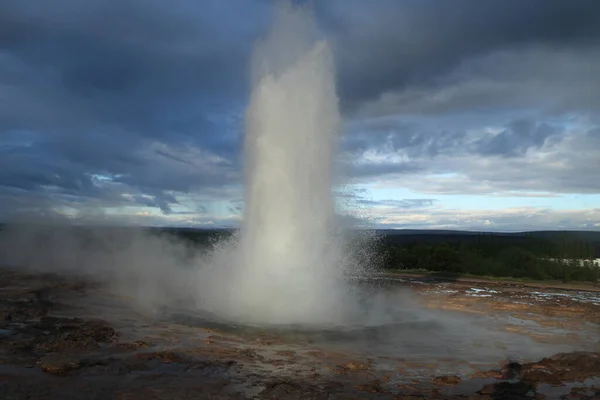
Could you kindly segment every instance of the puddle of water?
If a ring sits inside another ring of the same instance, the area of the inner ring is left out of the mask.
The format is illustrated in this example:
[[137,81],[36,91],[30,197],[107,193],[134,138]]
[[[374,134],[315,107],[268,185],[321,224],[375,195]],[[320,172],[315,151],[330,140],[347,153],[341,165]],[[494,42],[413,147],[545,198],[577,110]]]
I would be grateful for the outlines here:
[[536,292],[531,292],[531,296],[542,300],[546,300],[554,298],[563,298],[585,303],[591,303],[595,305],[600,305],[600,297],[597,292],[586,292],[582,291],[576,292],[546,292],[534,291]]
[[486,385],[497,382],[494,378],[475,378],[461,381],[460,383],[454,386],[444,387],[440,388],[441,394],[447,396],[456,396],[467,395],[472,394]]
[[[536,360],[560,351],[573,351],[575,346],[568,344],[553,343],[545,344],[536,342],[527,336],[502,329],[508,321],[530,328],[540,328],[537,323],[511,317],[497,322],[490,316],[482,316],[453,312],[419,309],[406,311],[397,322],[367,327],[350,327],[335,329],[318,329],[300,326],[258,327],[238,326],[211,322],[198,316],[188,314],[170,315],[169,319],[174,322],[217,329],[220,331],[246,337],[259,334],[275,335],[282,342],[289,345],[314,346],[373,358],[390,357],[421,362],[433,362],[445,358],[464,363],[497,363],[508,358],[517,360]],[[384,361],[378,360],[383,368],[387,365]]]
[[516,325],[533,329],[540,329],[538,328],[546,329],[541,326],[538,322],[532,320],[524,319],[516,317],[509,315],[499,316],[498,318],[503,324]]
[[558,398],[565,395],[569,394],[573,388],[587,388],[595,386],[597,387],[600,386],[600,377],[596,377],[594,378],[590,378],[582,382],[569,382],[562,386],[552,386],[548,384],[540,384],[537,389],[537,392],[546,396],[549,398]]
[[492,294],[502,293],[499,291],[487,288],[471,288],[466,292],[483,293],[494,293]]

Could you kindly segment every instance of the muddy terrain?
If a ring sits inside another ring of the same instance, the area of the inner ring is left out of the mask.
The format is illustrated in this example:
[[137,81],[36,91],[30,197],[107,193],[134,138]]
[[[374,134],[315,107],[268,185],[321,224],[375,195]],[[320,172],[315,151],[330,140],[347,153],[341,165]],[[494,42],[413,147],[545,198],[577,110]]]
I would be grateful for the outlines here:
[[135,306],[129,299],[112,294],[98,284],[78,281],[50,274],[29,274],[3,268],[0,272],[0,399],[371,399],[600,399],[600,293],[590,291],[527,287],[516,285],[495,285],[488,282],[444,282],[382,277],[384,290],[400,295],[385,299],[412,300],[405,320],[384,325],[338,332],[264,329],[210,323],[192,314],[175,312],[153,313]]

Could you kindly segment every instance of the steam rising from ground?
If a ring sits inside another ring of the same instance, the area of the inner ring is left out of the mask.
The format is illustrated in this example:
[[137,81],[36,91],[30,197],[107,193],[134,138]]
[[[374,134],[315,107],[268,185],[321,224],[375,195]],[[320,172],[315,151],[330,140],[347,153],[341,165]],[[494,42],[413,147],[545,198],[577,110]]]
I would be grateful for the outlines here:
[[6,231],[0,245],[7,263],[45,269],[77,272],[101,277],[123,292],[150,306],[178,303],[185,308],[200,310],[221,319],[243,323],[331,325],[355,323],[362,313],[357,288],[347,283],[347,273],[357,273],[369,265],[368,240],[350,240],[336,222],[335,205],[332,193],[334,181],[334,162],[338,141],[339,114],[332,53],[326,41],[319,40],[311,11],[284,3],[279,6],[272,30],[256,47],[252,66],[253,88],[246,119],[245,156],[245,217],[240,232],[230,240],[219,243],[210,252],[199,252],[179,243],[143,231],[103,228],[76,229],[67,225],[28,225]]

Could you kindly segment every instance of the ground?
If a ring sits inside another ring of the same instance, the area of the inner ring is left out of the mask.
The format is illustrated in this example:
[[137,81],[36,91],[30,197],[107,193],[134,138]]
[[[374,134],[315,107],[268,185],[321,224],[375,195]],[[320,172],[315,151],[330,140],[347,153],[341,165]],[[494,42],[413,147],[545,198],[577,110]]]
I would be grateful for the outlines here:
[[50,274],[34,274],[2,268],[0,272],[0,399],[8,399],[343,399],[518,399],[547,398],[600,399],[600,293],[566,288],[539,288],[513,284],[485,282],[445,282],[415,278],[382,276],[377,278],[388,291],[399,290],[398,302],[409,299],[417,317],[412,322],[362,330],[358,332],[306,334],[206,324],[190,315],[153,315],[125,298],[112,294],[98,284]]

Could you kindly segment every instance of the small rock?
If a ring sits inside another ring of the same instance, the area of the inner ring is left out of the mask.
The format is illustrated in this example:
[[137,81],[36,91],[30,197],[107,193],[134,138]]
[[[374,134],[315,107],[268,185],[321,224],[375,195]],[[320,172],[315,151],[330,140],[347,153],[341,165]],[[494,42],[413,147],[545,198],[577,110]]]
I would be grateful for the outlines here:
[[560,353],[551,357],[545,358],[540,361],[535,363],[523,364],[520,375],[524,381],[536,387],[539,383],[546,383],[555,386],[563,385],[563,382],[576,381],[582,382],[586,379],[600,375],[600,358],[597,353],[585,352],[573,352],[571,353]]
[[359,362],[351,361],[341,366],[341,369],[345,370],[354,371],[359,371],[370,370],[371,366],[367,364],[363,364]]
[[503,377],[502,372],[498,370],[489,370],[487,371],[480,371],[476,372],[469,376],[470,379],[481,379],[492,378],[499,379]]
[[532,387],[525,383],[520,381],[512,383],[510,382],[504,381],[498,383],[486,385],[477,393],[483,395],[491,395],[495,399],[514,399],[529,398],[528,394],[532,392]]
[[81,362],[79,359],[72,356],[60,354],[49,354],[40,359],[39,364],[42,370],[47,373],[57,375],[63,375],[67,373],[72,370],[79,368],[81,366]]
[[362,385],[357,385],[356,388],[360,391],[374,393],[381,393],[384,391],[379,380],[374,380],[372,381]]
[[439,376],[435,377],[432,379],[433,383],[437,384],[438,385],[456,385],[461,382],[461,378],[457,376],[453,375],[447,375],[443,376]]
[[268,385],[264,390],[259,393],[259,398],[264,399],[270,399],[275,400],[279,399],[296,400],[324,400],[329,398],[328,394],[310,386],[301,383],[284,381],[282,382],[275,382]]
[[484,395],[491,395],[495,390],[495,384],[488,384],[484,386],[483,387],[483,388],[478,391],[479,394]]
[[148,348],[149,344],[143,341],[139,340],[129,343],[120,343],[116,346],[118,347],[125,350],[134,350],[142,348]]

